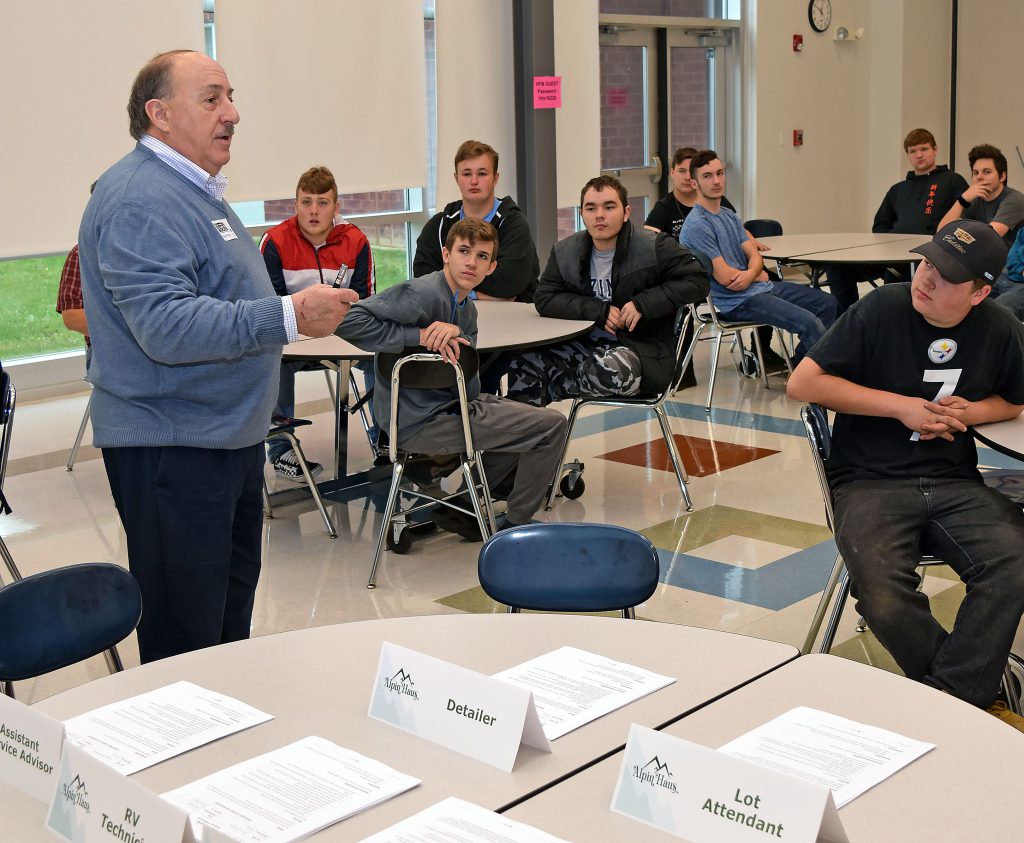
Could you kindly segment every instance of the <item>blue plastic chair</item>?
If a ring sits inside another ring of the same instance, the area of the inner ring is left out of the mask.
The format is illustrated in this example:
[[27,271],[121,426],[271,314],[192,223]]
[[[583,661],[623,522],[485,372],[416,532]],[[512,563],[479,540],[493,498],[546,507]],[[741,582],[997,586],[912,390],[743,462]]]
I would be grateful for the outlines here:
[[635,619],[634,607],[645,601],[654,593],[659,581],[659,559],[656,549],[646,537],[632,530],[614,525],[575,523],[543,523],[512,527],[495,534],[483,546],[479,555],[478,572],[481,586],[492,599],[507,606],[510,613],[523,609],[558,612],[588,612],[621,611],[623,618]]
[[14,697],[12,682],[36,677],[104,652],[111,672],[124,670],[115,645],[132,633],[141,618],[142,600],[136,581],[130,573],[117,565],[106,563],[87,563],[59,568],[29,576],[0,589],[0,681],[7,696]]

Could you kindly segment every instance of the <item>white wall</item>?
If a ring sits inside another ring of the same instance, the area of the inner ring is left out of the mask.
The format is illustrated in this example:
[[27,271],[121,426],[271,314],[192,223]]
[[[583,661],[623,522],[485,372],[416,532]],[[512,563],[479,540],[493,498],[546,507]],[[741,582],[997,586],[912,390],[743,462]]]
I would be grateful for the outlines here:
[[[749,0],[748,24],[755,28],[747,43],[746,67],[751,71],[752,98],[757,117],[746,147],[754,182],[750,216],[778,218],[790,232],[866,231],[886,189],[905,174],[907,167],[901,144],[906,132],[919,125],[933,130],[943,147],[948,130],[950,31],[950,0],[833,0],[833,25],[828,33],[815,34],[808,25],[806,0]],[[833,41],[833,31],[840,24],[852,32],[863,27],[863,38],[846,42]],[[804,130],[804,147],[792,147],[792,129]],[[792,35],[804,35],[804,52],[792,52]]]
[[473,0],[436,0],[437,158],[437,208],[461,197],[453,177],[453,159],[458,146],[467,139],[475,139],[489,144],[498,152],[500,179],[496,192],[498,196],[514,195],[517,178],[515,156],[515,107],[512,0],[493,0],[483,3]]
[[973,145],[989,142],[1000,148],[1008,160],[1008,182],[1018,189],[1024,189],[1024,177],[1015,147],[1024,152],[1024,112],[1021,95],[1023,84],[1021,45],[1024,38],[1024,5],[1018,0],[961,0],[959,17],[957,155],[960,172],[968,174],[967,153]]

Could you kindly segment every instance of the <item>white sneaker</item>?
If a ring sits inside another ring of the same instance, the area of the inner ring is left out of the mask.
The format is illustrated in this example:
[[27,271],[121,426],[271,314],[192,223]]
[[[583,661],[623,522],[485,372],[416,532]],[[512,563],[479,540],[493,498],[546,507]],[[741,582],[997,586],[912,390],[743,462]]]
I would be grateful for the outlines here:
[[[273,463],[273,467],[277,476],[295,482],[306,482],[297,457],[293,450],[289,450],[276,459]],[[323,466],[319,463],[307,460],[307,464],[312,477],[315,478],[323,472]]]

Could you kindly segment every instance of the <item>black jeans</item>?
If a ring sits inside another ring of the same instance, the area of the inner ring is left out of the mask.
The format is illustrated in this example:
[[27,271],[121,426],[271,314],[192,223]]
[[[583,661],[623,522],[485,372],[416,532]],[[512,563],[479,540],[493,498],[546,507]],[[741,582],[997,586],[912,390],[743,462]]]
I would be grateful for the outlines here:
[[[983,708],[994,701],[1010,648],[1024,609],[1024,515],[1018,506],[978,481],[909,478],[855,481],[837,488],[834,497],[836,540],[854,583],[858,611],[865,617],[875,635],[909,678],[931,685]],[[947,633],[930,612],[928,596],[916,590],[918,579],[916,571],[921,549],[948,563],[968,587],[951,632]]]
[[143,613],[137,632],[142,663],[185,652],[249,637],[255,592],[260,572],[263,513],[261,487],[265,460],[263,443],[236,450],[162,447],[103,448],[102,453],[113,497],[126,533],[130,569],[142,592]]

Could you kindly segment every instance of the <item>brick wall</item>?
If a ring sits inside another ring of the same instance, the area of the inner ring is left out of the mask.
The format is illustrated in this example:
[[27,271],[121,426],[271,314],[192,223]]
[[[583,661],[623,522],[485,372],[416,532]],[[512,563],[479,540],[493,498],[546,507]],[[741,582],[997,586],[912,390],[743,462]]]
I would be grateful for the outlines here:
[[686,47],[675,47],[670,50],[671,125],[670,130],[670,153],[681,146],[691,146],[699,150],[707,147],[709,143],[708,120],[708,83],[709,65],[704,48]]
[[706,6],[706,0],[600,0],[599,11],[606,14],[634,14],[668,16],[707,17]]

